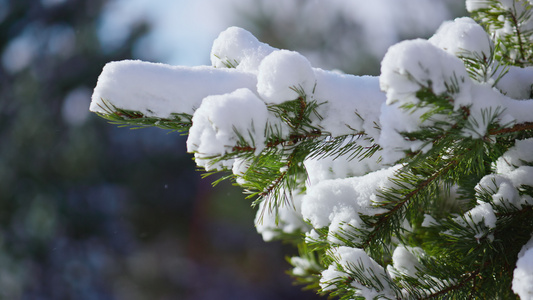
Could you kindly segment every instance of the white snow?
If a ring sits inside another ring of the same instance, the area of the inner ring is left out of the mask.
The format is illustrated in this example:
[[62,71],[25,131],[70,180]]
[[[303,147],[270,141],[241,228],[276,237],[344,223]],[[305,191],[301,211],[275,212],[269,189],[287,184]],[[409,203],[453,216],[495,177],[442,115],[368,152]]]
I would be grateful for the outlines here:
[[524,67],[524,68],[513,66],[509,66],[509,70],[497,83],[496,87],[502,91],[502,93],[511,98],[521,100],[525,99],[529,99],[533,93],[532,87],[531,83],[533,82],[533,67]]
[[496,122],[503,126],[511,126],[515,124],[529,122],[533,121],[533,114],[530,113],[533,111],[533,100],[526,100],[518,101],[502,94],[496,89],[492,88],[490,84],[485,84],[472,82],[469,98],[473,99],[472,104],[469,108],[470,112],[468,120],[470,124],[470,128],[464,128],[463,133],[464,136],[475,138],[482,138],[488,134],[489,121],[495,113],[499,113],[496,117]]
[[296,90],[300,90],[307,95],[311,95],[316,82],[314,72],[308,60],[303,56],[297,52],[285,50],[279,50],[273,52],[264,58],[259,67],[257,88],[259,94],[267,103],[276,104],[282,103],[286,101],[298,99],[299,95]]
[[105,65],[98,79],[97,85],[94,90],[90,107],[91,112],[106,113],[106,105],[102,100],[108,101],[118,108],[140,112],[147,116],[156,116],[162,118],[169,118],[174,113],[184,113],[192,115],[203,99],[208,96],[228,93],[240,88],[248,88],[255,91],[256,78],[250,74],[230,69],[217,69],[207,66],[192,67],[174,66],[158,63],[152,63],[134,60],[126,60],[115,62],[111,62]]
[[496,228],[496,216],[492,207],[490,203],[481,202],[465,214],[467,221],[472,224],[478,224],[483,223],[488,228]]
[[[265,138],[264,134],[268,116],[267,106],[256,95],[248,89],[243,88],[228,94],[208,96],[204,99],[192,118],[193,125],[190,129],[187,141],[187,151],[195,153],[196,163],[200,166],[204,167],[208,170],[219,167],[211,164],[210,157],[232,152],[232,148],[240,142],[240,138],[249,145],[256,148],[256,153],[258,153],[264,148]],[[222,166],[226,167],[232,167],[233,160]]]
[[[382,62],[380,81],[380,87],[386,94],[387,98],[386,102],[387,106],[383,106],[381,111],[380,122],[382,130],[378,142],[384,148],[383,159],[385,163],[393,163],[404,156],[404,150],[416,150],[428,151],[432,144],[425,145],[420,141],[406,141],[399,132],[413,132],[419,130],[421,126],[431,126],[436,120],[445,121],[446,116],[435,115],[425,121],[421,119],[422,115],[431,109],[430,106],[408,111],[401,106],[408,105],[418,105],[421,100],[416,97],[416,93],[423,88],[429,89],[436,95],[447,95],[453,98],[454,109],[471,104],[470,89],[471,84],[462,61],[458,58],[437,47],[426,40],[417,39],[401,42],[389,48]],[[453,85],[457,89],[450,89]]]
[[[413,151],[422,150],[430,150],[426,147],[431,145],[425,146],[423,142],[418,140],[408,141],[399,132],[413,132],[420,129],[422,115],[428,110],[426,109],[419,109],[413,112],[402,109],[400,103],[393,103],[395,104],[387,105],[383,104],[379,121],[380,126],[381,124],[381,133],[378,138],[378,144],[383,147],[382,154],[383,162],[386,164],[392,164],[405,156],[404,151],[409,150]],[[425,123],[429,125],[427,121]]]
[[234,158],[234,162],[232,168],[232,172],[236,177],[236,181],[237,183],[242,185],[243,184],[247,182],[243,179],[243,175],[246,173],[250,166],[252,162],[249,160],[242,158]]
[[494,240],[494,236],[490,231],[496,227],[497,218],[491,203],[478,200],[477,205],[468,211],[462,216],[458,216],[453,219],[456,222],[461,226],[465,227],[469,227],[474,230],[474,235],[473,237],[479,244],[481,239],[485,237],[491,242]]
[[[382,62],[380,81],[380,86],[387,96],[386,105],[381,110],[380,122],[382,129],[378,143],[384,148],[383,159],[385,163],[393,163],[404,156],[404,150],[414,150],[428,151],[431,144],[426,145],[419,141],[406,141],[399,132],[413,132],[419,130],[421,126],[431,126],[434,121],[446,121],[446,115],[433,115],[431,119],[421,120],[421,116],[430,108],[418,108],[413,112],[401,108],[402,105],[418,105],[421,100],[416,97],[416,93],[423,88],[429,88],[436,95],[446,95],[452,98],[455,112],[462,107],[468,107],[469,113],[468,120],[469,126],[463,129],[464,137],[483,138],[488,134],[489,121],[496,115],[496,122],[503,126],[510,126],[514,124],[533,121],[533,100],[518,101],[502,94],[487,83],[481,83],[470,79],[461,60],[455,56],[439,48],[429,41],[417,39],[398,43],[389,49]],[[477,37],[471,45],[461,39],[457,39],[472,51],[486,51],[490,45],[480,45],[484,39],[477,26],[467,19],[460,19],[443,28],[434,38],[433,42],[442,46],[449,43],[453,46],[453,36],[465,31]],[[530,70],[519,71],[513,68],[510,81],[503,81],[502,88],[512,88],[512,78],[524,73],[530,75]],[[524,96],[532,90],[527,83],[525,88],[513,94],[513,96]],[[455,53],[459,48],[446,48]]]
[[493,44],[489,36],[481,26],[472,19],[467,17],[460,18],[457,18],[453,21],[444,22],[437,31],[428,41],[440,48],[453,55],[474,58],[490,57],[492,52]]
[[269,209],[267,201],[263,201],[259,206],[255,219],[256,229],[258,233],[260,233],[265,241],[271,241],[277,237],[280,233],[280,231],[284,233],[294,233],[298,231],[307,232],[309,226],[304,222],[301,213],[301,207],[302,195],[293,193],[293,197],[289,199],[290,203],[284,203],[276,209]]
[[490,6],[490,1],[488,0],[466,0],[466,9],[470,12],[471,12],[482,9],[489,8]]
[[[423,87],[430,88],[437,96],[446,93],[454,96],[455,103],[455,108],[458,109],[460,105],[467,105],[471,103],[471,99],[465,95],[469,90],[469,86],[468,75],[462,61],[458,58],[437,47],[428,41],[419,39],[401,42],[389,48],[382,62],[381,70],[380,83],[381,89],[387,93],[387,104],[398,102],[402,104],[411,103],[418,103],[419,100],[415,97],[415,93]],[[456,94],[449,90],[448,86],[452,85],[454,79],[457,79],[459,93]]]
[[522,140],[517,140],[514,146],[510,148],[496,161],[495,168],[496,173],[501,173],[499,174],[507,173],[512,171],[518,167],[524,165],[528,162],[533,162],[533,138]]
[[[356,268],[363,267],[363,274],[368,278],[374,275],[381,283],[383,289],[379,291],[362,285],[358,281],[354,280],[350,284],[357,289],[355,296],[363,296],[366,299],[375,299],[376,296],[388,297],[392,298],[393,294],[385,278],[389,278],[389,275],[384,268],[366,254],[364,250],[342,246],[340,247],[334,247],[329,250],[329,255],[336,258],[336,262],[330,265],[327,269],[322,272],[322,277],[320,280],[320,287],[325,291],[334,289],[336,287],[335,282],[337,281],[346,279]],[[342,269],[337,268],[337,263],[342,266]]]
[[423,227],[430,227],[434,225],[437,225],[438,223],[432,216],[428,214],[424,214],[424,219],[421,225]]
[[308,174],[308,186],[313,186],[325,180],[351,177],[358,176],[362,176],[373,171],[376,171],[383,166],[377,162],[377,157],[371,157],[363,159],[349,159],[350,153],[337,157],[329,156],[321,158],[314,158],[306,159],[304,162],[305,167]]
[[523,247],[518,255],[518,260],[513,275],[512,288],[515,293],[518,294],[521,300],[529,300],[533,299],[533,237]]
[[379,90],[379,77],[369,76],[356,76],[337,73],[320,69],[315,69],[316,83],[314,98],[322,104],[318,109],[319,114],[324,118],[320,121],[320,125],[333,136],[338,136],[346,134],[352,134],[356,131],[364,132],[376,139],[379,135],[379,131],[375,128],[375,124],[378,124],[381,106],[385,101],[385,94]]
[[240,70],[253,73],[257,73],[261,61],[276,49],[266,44],[259,42],[256,37],[249,32],[239,27],[231,27],[220,33],[220,34],[214,42],[211,51],[211,58],[212,66],[218,68],[226,68],[228,63]]
[[492,199],[493,203],[500,206],[513,207],[519,209],[522,205],[533,204],[530,196],[526,195],[520,195],[519,189],[524,185],[533,186],[533,167],[522,165],[506,171],[505,173],[497,174],[491,174],[484,176],[476,186],[475,188],[477,195],[481,195],[486,192],[492,195]]
[[407,247],[400,244],[394,251],[392,256],[393,264],[392,266],[389,266],[388,270],[393,278],[401,275],[405,275],[417,278],[417,273],[421,267],[421,265],[416,257],[413,253],[420,255],[423,253],[423,249],[416,247]]
[[320,181],[318,184],[308,187],[306,194],[302,201],[302,215],[305,220],[309,220],[315,228],[321,228],[326,226],[330,226],[329,240],[337,242],[335,235],[343,235],[341,229],[348,229],[344,223],[347,223],[355,227],[361,226],[361,220],[358,214],[373,215],[384,211],[373,206],[374,202],[381,201],[377,195],[378,189],[392,186],[392,183],[388,180],[400,166],[396,166],[370,173],[363,176],[357,177],[333,179]]

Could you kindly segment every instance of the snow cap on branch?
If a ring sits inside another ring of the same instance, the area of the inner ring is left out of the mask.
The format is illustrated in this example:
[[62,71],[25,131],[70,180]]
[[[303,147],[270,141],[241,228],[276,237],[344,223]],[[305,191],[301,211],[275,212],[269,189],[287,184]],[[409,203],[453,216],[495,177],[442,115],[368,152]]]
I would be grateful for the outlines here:
[[356,228],[364,225],[359,214],[368,215],[374,215],[383,212],[383,210],[375,207],[373,202],[380,202],[377,190],[389,187],[393,183],[389,180],[394,174],[394,173],[401,165],[397,166],[377,171],[358,177],[324,180],[315,185],[308,187],[307,192],[302,202],[302,214],[304,219],[309,220],[315,228],[321,228],[329,225],[329,231],[328,240],[338,243],[337,235],[342,235],[342,231],[349,229],[344,225],[348,224]]
[[417,277],[417,273],[422,267],[416,256],[424,255],[424,251],[418,247],[409,247],[402,245],[398,245],[394,251],[392,257],[393,265],[388,265],[388,270],[392,277],[394,278],[398,276],[405,275],[413,277]]
[[211,58],[212,66],[218,68],[233,67],[246,72],[256,73],[262,60],[268,55],[276,49],[264,43],[258,41],[256,37],[249,32],[239,27],[230,27],[218,35],[218,38],[214,41],[211,52]]
[[431,109],[429,105],[418,107],[414,110],[407,110],[402,107],[406,105],[420,105],[423,100],[418,98],[417,93],[422,90],[427,90],[437,96],[444,95],[453,99],[454,110],[472,104],[472,98],[470,93],[472,82],[461,59],[439,48],[426,40],[416,39],[401,42],[389,48],[382,62],[380,81],[380,87],[386,94],[387,98],[386,102],[387,106],[382,107],[380,121],[382,130],[379,139],[379,144],[384,148],[383,159],[385,163],[393,163],[404,156],[405,150],[426,152],[431,148],[431,144],[425,144],[420,140],[408,141],[399,133],[419,131],[422,126],[432,126],[435,120],[445,121],[446,115],[433,115],[431,119],[425,119],[421,117]]
[[279,50],[273,52],[263,59],[259,67],[257,89],[260,96],[268,103],[277,104],[296,99],[300,96],[295,89],[300,90],[307,95],[311,95],[316,81],[315,75],[310,63],[306,58],[297,52],[285,50]]
[[[322,290],[327,291],[337,288],[335,282],[344,282],[351,279],[351,284],[356,290],[355,295],[364,297],[366,299],[384,298],[378,296],[384,296],[390,299],[395,298],[393,293],[387,281],[390,277],[387,271],[375,261],[367,255],[365,251],[361,249],[342,246],[329,249],[329,255],[337,260],[331,264],[328,268],[321,273],[322,277],[320,283]],[[361,271],[365,278],[375,278],[380,282],[380,286],[379,290],[371,287],[365,286],[352,276],[359,271]],[[362,270],[355,270],[361,268]]]
[[[268,117],[268,113],[266,105],[253,92],[248,89],[243,88],[228,94],[208,96],[204,99],[192,118],[192,124],[187,142],[187,152],[195,152],[196,161],[198,165],[203,167],[207,170],[213,169],[217,169],[221,166],[211,165],[210,157],[226,154],[233,151],[232,148],[242,140],[249,145],[255,147],[258,153],[264,148],[265,138],[265,129]],[[233,160],[225,161],[224,167],[230,168],[233,164]]]
[[532,98],[533,92],[533,67],[523,67],[510,66],[507,73],[497,82],[496,87],[501,90],[503,94],[514,99],[523,100]]
[[434,45],[453,55],[474,58],[490,57],[492,52],[493,44],[490,38],[483,28],[472,19],[468,17],[464,17],[460,18],[457,18],[453,21],[444,22],[437,31],[428,41]]
[[280,232],[286,233],[288,234],[297,232],[299,230],[303,232],[309,230],[308,225],[303,220],[301,213],[301,207],[302,195],[300,194],[293,193],[291,198],[290,204],[284,204],[275,209],[269,208],[269,204],[268,201],[262,201],[260,204],[255,217],[256,231],[262,235],[264,241],[272,241],[281,234]]
[[[389,48],[382,62],[381,68],[380,85],[382,90],[386,92],[387,96],[387,104],[391,104],[398,101],[401,104],[412,103],[416,104],[420,100],[416,98],[416,93],[423,88],[430,88],[436,96],[445,93],[454,95],[455,110],[461,105],[469,105],[472,99],[468,96],[470,80],[467,72],[462,61],[458,58],[437,47],[428,41],[420,39],[401,42]],[[455,85],[459,85],[453,91],[449,88]]]
[[526,165],[529,163],[533,163],[533,138],[522,140],[517,140],[514,146],[510,148],[496,161],[495,165],[496,173],[506,173],[511,171],[522,165]]
[[350,159],[350,153],[348,153],[337,157],[331,156],[316,158],[309,158],[304,161],[305,168],[308,174],[307,187],[316,185],[323,181],[327,180],[351,177],[358,176],[362,176],[371,172],[376,171],[383,167],[377,160],[375,157],[371,157],[359,159]]
[[323,118],[320,123],[323,128],[333,136],[339,136],[345,134],[352,134],[356,131],[364,132],[375,139],[379,136],[379,130],[375,127],[379,122],[379,118],[381,106],[385,101],[385,94],[379,90],[379,77],[375,76],[357,76],[327,71],[320,69],[314,69],[316,80],[316,86],[314,96],[320,102],[325,101],[322,105],[318,107],[318,112]]
[[107,106],[103,100],[108,101],[117,108],[139,112],[148,117],[168,118],[174,113],[179,114],[183,113],[192,115],[205,96],[228,93],[242,87],[255,89],[256,80],[254,75],[227,69],[217,69],[207,66],[192,67],[174,66],[158,63],[153,63],[136,60],[126,60],[107,63],[102,71],[92,96],[91,111],[105,114],[110,113],[106,110]]
[[533,237],[522,248],[518,255],[518,260],[516,264],[516,267],[513,273],[512,290],[517,294],[518,294],[521,300],[529,300],[533,299]]

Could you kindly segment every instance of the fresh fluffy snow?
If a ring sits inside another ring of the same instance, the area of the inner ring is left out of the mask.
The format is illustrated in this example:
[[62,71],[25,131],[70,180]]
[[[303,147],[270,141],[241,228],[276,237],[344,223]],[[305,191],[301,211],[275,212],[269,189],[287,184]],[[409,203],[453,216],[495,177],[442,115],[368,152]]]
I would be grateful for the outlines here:
[[[384,149],[383,158],[385,163],[393,163],[404,156],[404,150],[410,150],[415,151],[420,150],[425,151],[429,150],[430,144],[425,145],[420,141],[406,141],[400,132],[413,132],[419,130],[421,126],[431,126],[438,117],[444,121],[445,116],[434,115],[431,119],[425,120],[420,119],[424,113],[429,111],[430,107],[418,108],[414,111],[408,111],[401,107],[408,104],[415,105],[419,104],[421,100],[417,98],[416,93],[423,88],[429,89],[436,95],[444,94],[453,97],[455,109],[471,104],[472,99],[469,97],[470,83],[467,73],[462,61],[458,58],[437,47],[426,40],[417,39],[402,42],[390,47],[382,62],[380,81],[380,87],[386,94],[387,98],[386,102],[387,106],[382,107],[380,118],[380,122],[382,130],[378,142]],[[449,89],[455,85],[458,89]]]
[[257,89],[259,94],[267,103],[276,104],[296,99],[300,96],[296,90],[300,90],[307,95],[311,95],[316,82],[315,75],[310,63],[306,58],[297,52],[285,50],[279,50],[273,52],[264,58],[259,67]]
[[337,73],[320,69],[315,69],[316,83],[314,98],[322,104],[318,109],[319,114],[324,118],[320,121],[320,125],[333,136],[338,136],[346,134],[352,134],[356,131],[364,132],[377,140],[379,132],[374,125],[379,123],[379,118],[381,106],[385,101],[385,94],[379,90],[379,77],[371,76],[357,76]]
[[259,42],[256,37],[249,32],[239,27],[230,27],[222,32],[214,42],[211,52],[211,58],[212,66],[218,68],[224,68],[228,67],[228,63],[240,70],[248,72],[257,73],[261,61],[276,49],[266,44]]
[[517,140],[514,146],[510,148],[496,161],[495,168],[496,173],[501,173],[499,174],[507,173],[515,169],[520,166],[524,165],[528,162],[533,163],[533,138],[522,140]]
[[521,166],[517,168],[502,174],[490,174],[482,178],[475,188],[478,195],[485,193],[489,193],[491,196],[494,204],[501,206],[510,207],[521,208],[522,205],[533,205],[533,199],[527,195],[520,195],[519,189],[524,185],[533,186],[533,167],[529,166]]
[[[378,296],[392,297],[392,293],[386,280],[389,276],[384,268],[366,254],[364,250],[360,249],[341,246],[341,247],[330,248],[330,255],[336,258],[336,263],[331,264],[328,268],[321,273],[322,277],[320,280],[320,287],[325,291],[336,289],[335,281],[344,280],[350,277],[350,273],[353,273],[355,269],[361,266],[363,267],[363,274],[368,278],[374,275],[381,282],[383,289],[379,291],[362,285],[356,280],[351,281],[351,285],[357,289],[356,295],[364,297],[366,299],[374,299]],[[337,264],[343,266],[343,269],[339,269]]]
[[301,213],[301,203],[302,195],[296,194],[290,199],[290,203],[285,203],[276,209],[269,209],[267,201],[263,201],[259,206],[255,219],[256,229],[258,233],[260,233],[265,241],[270,241],[276,238],[280,233],[280,231],[284,233],[294,233],[298,231],[304,232],[310,229],[308,225],[303,220]]
[[91,111],[106,114],[106,105],[103,100],[109,101],[113,105],[118,108],[140,112],[146,116],[164,118],[169,118],[174,113],[183,113],[192,115],[195,109],[199,107],[203,98],[212,95],[228,93],[240,88],[248,88],[255,91],[256,79],[253,75],[228,69],[216,69],[206,66],[193,67],[173,66],[157,63],[152,63],[134,60],[125,60],[106,64],[100,75],[92,96]]
[[[233,147],[239,143],[241,138],[247,144],[257,148],[256,152],[260,152],[264,147],[265,137],[264,133],[268,116],[267,106],[255,94],[248,89],[243,88],[228,94],[208,96],[204,99],[192,118],[193,125],[190,129],[187,144],[187,151],[195,153],[196,161],[198,165],[204,167],[208,170],[217,166],[211,166],[209,158],[215,156],[231,152]],[[224,167],[231,167],[233,160]]]
[[350,159],[350,153],[347,154],[336,157],[329,156],[322,158],[310,158],[305,160],[304,164],[308,174],[308,186],[316,185],[323,181],[331,179],[337,179],[358,176],[362,176],[373,171],[376,171],[383,167],[379,162],[378,164],[376,156],[362,159]]
[[478,224],[483,223],[486,227],[491,229],[496,227],[496,216],[492,207],[490,203],[482,202],[470,210],[465,214],[467,221],[472,224]]
[[529,99],[533,93],[533,87],[531,84],[533,81],[533,67],[524,67],[524,68],[513,66],[509,66],[508,72],[497,83],[496,87],[502,91],[502,93],[511,98],[520,100]]
[[533,299],[533,239],[532,239],[527,243],[523,247],[518,255],[518,260],[513,275],[512,288],[515,293],[518,294],[521,300],[529,300]]
[[318,184],[308,187],[306,194],[302,201],[302,215],[305,220],[309,220],[315,228],[320,228],[328,226],[330,231],[328,239],[338,244],[339,242],[335,235],[342,235],[342,230],[348,230],[347,223],[357,228],[363,224],[358,214],[373,215],[384,211],[373,206],[374,202],[379,202],[378,189],[388,187],[392,184],[389,179],[400,166],[393,167],[373,172],[360,177],[343,178],[320,181]]
[[393,278],[396,276],[405,275],[417,278],[417,273],[421,267],[421,265],[418,260],[415,254],[420,255],[424,251],[420,248],[416,247],[414,248],[400,245],[394,250],[392,258],[394,264],[388,268],[389,272]]
[[308,269],[309,270],[313,270],[321,268],[313,261],[308,260],[310,259],[299,257],[291,257],[290,260],[291,264],[294,265],[292,272],[294,275],[301,276],[309,275]]
[[[469,126],[463,129],[463,136],[479,139],[488,135],[489,120],[495,115],[497,123],[503,126],[510,126],[514,124],[533,121],[533,99],[517,101],[501,93],[489,84],[477,82],[470,78],[462,61],[454,55],[445,51],[456,52],[462,44],[473,52],[486,51],[490,47],[479,32],[480,28],[469,20],[463,18],[444,26],[433,38],[433,42],[419,39],[402,42],[390,47],[382,62],[380,81],[380,86],[387,96],[386,105],[381,110],[380,121],[382,130],[378,143],[384,148],[383,155],[384,162],[392,163],[403,157],[406,150],[417,151],[415,150],[427,151],[432,144],[424,144],[420,141],[406,141],[400,133],[417,131],[423,126],[431,126],[434,121],[446,121],[446,115],[433,115],[431,119],[423,121],[421,117],[430,107],[418,108],[414,111],[407,111],[400,106],[404,105],[418,105],[421,100],[416,97],[416,93],[423,88],[428,88],[436,95],[445,95],[453,99],[454,111],[467,106],[469,113],[468,120]],[[478,37],[469,42],[457,39],[459,44],[455,47],[453,35],[468,34]],[[527,83],[525,89],[512,93],[516,97],[525,97],[532,90]],[[529,75],[530,70],[519,71],[512,68],[511,78],[523,73]],[[513,88],[509,80],[502,83],[503,90]],[[435,44],[446,49],[439,48]]]
[[490,57],[492,52],[493,44],[490,38],[483,28],[472,19],[467,17],[463,17],[450,21],[444,22],[433,36],[428,41],[438,47],[453,55],[474,58]]
[[[469,105],[472,100],[464,95],[468,92],[469,86],[468,75],[462,61],[458,58],[437,47],[428,41],[420,39],[401,42],[391,47],[390,47],[382,61],[380,81],[381,89],[387,93],[387,104],[398,102],[402,104],[409,103],[418,103],[419,100],[414,96],[422,87],[430,88],[437,96],[446,93],[453,95],[455,100],[456,110],[461,105]],[[455,94],[448,88],[452,84],[454,79],[457,79],[459,94]]]

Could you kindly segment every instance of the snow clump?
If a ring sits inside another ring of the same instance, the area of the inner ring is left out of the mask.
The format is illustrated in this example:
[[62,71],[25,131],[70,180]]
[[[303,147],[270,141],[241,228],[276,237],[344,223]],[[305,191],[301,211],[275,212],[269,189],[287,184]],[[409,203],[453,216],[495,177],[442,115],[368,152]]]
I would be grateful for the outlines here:
[[256,79],[253,75],[229,69],[217,69],[207,66],[190,67],[174,66],[158,63],[153,63],[136,60],[126,60],[107,63],[104,67],[93,92],[90,110],[94,112],[105,114],[109,113],[108,101],[115,107],[126,110],[139,112],[148,117],[171,118],[173,114],[187,114],[192,115],[199,106],[204,98],[208,96],[229,93],[239,88],[255,89]]
[[259,67],[257,89],[259,94],[267,103],[278,104],[287,101],[297,99],[300,95],[299,91],[306,95],[312,95],[313,89],[316,81],[314,72],[308,60],[303,56],[297,52],[285,50],[279,50],[273,52],[263,59]]
[[[187,141],[187,151],[195,153],[196,163],[208,170],[220,168],[216,165],[212,165],[210,157],[219,156],[232,152],[233,147],[238,145],[241,139],[250,145],[256,146],[256,152],[259,154],[264,147],[265,139],[265,129],[268,117],[268,113],[266,105],[252,92],[248,89],[240,89],[228,94],[208,96],[203,100],[201,105],[196,111],[192,119],[193,124],[189,132],[189,137]],[[226,167],[231,168],[233,164],[233,159],[228,162],[224,162],[220,167]]]
[[457,18],[453,21],[444,22],[437,31],[428,41],[438,47],[453,55],[474,58],[490,57],[494,46],[490,38],[483,28],[472,19],[468,17],[463,17],[461,18]]
[[512,289],[516,294],[518,294],[521,300],[533,300],[533,237],[529,242],[524,245],[518,255],[518,260],[513,274]]
[[[340,281],[351,280],[351,285],[357,289],[355,296],[360,296],[366,299],[387,298],[395,298],[393,293],[386,279],[390,277],[387,271],[375,261],[367,255],[365,251],[361,249],[341,246],[342,247],[334,247],[329,250],[330,257],[335,257],[336,261],[330,265],[327,269],[322,272],[320,282],[320,286],[323,291],[334,290],[336,287],[335,281]],[[377,278],[381,283],[382,288],[378,290],[364,286],[352,276],[360,266],[363,268],[362,272],[365,278]]]
[[268,45],[257,40],[257,38],[247,31],[238,27],[230,27],[219,34],[218,38],[214,41],[211,52],[211,58],[212,66],[216,68],[223,68],[234,67],[240,71],[249,72],[256,74],[262,60],[268,55],[276,49]]

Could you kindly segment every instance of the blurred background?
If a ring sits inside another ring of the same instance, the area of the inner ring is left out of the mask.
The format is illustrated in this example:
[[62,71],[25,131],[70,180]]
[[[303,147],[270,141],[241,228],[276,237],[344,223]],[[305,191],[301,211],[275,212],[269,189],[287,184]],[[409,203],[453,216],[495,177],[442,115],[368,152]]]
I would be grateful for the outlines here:
[[283,257],[296,253],[292,248],[277,242],[264,243],[253,227],[254,211],[239,189],[224,183],[211,189],[212,178],[202,179],[185,147],[186,136],[154,128],[134,130],[119,128],[88,112],[91,94],[104,63],[115,60],[135,59],[184,65],[209,64],[210,44],[222,30],[234,24],[249,30],[261,40],[275,47],[299,51],[308,57],[314,66],[357,74],[379,74],[379,62],[389,46],[403,39],[430,36],[443,21],[466,14],[461,0],[388,0],[370,1],[348,0],[218,0],[0,0],[0,299],[317,299],[314,293],[301,291],[284,272],[289,266]]

